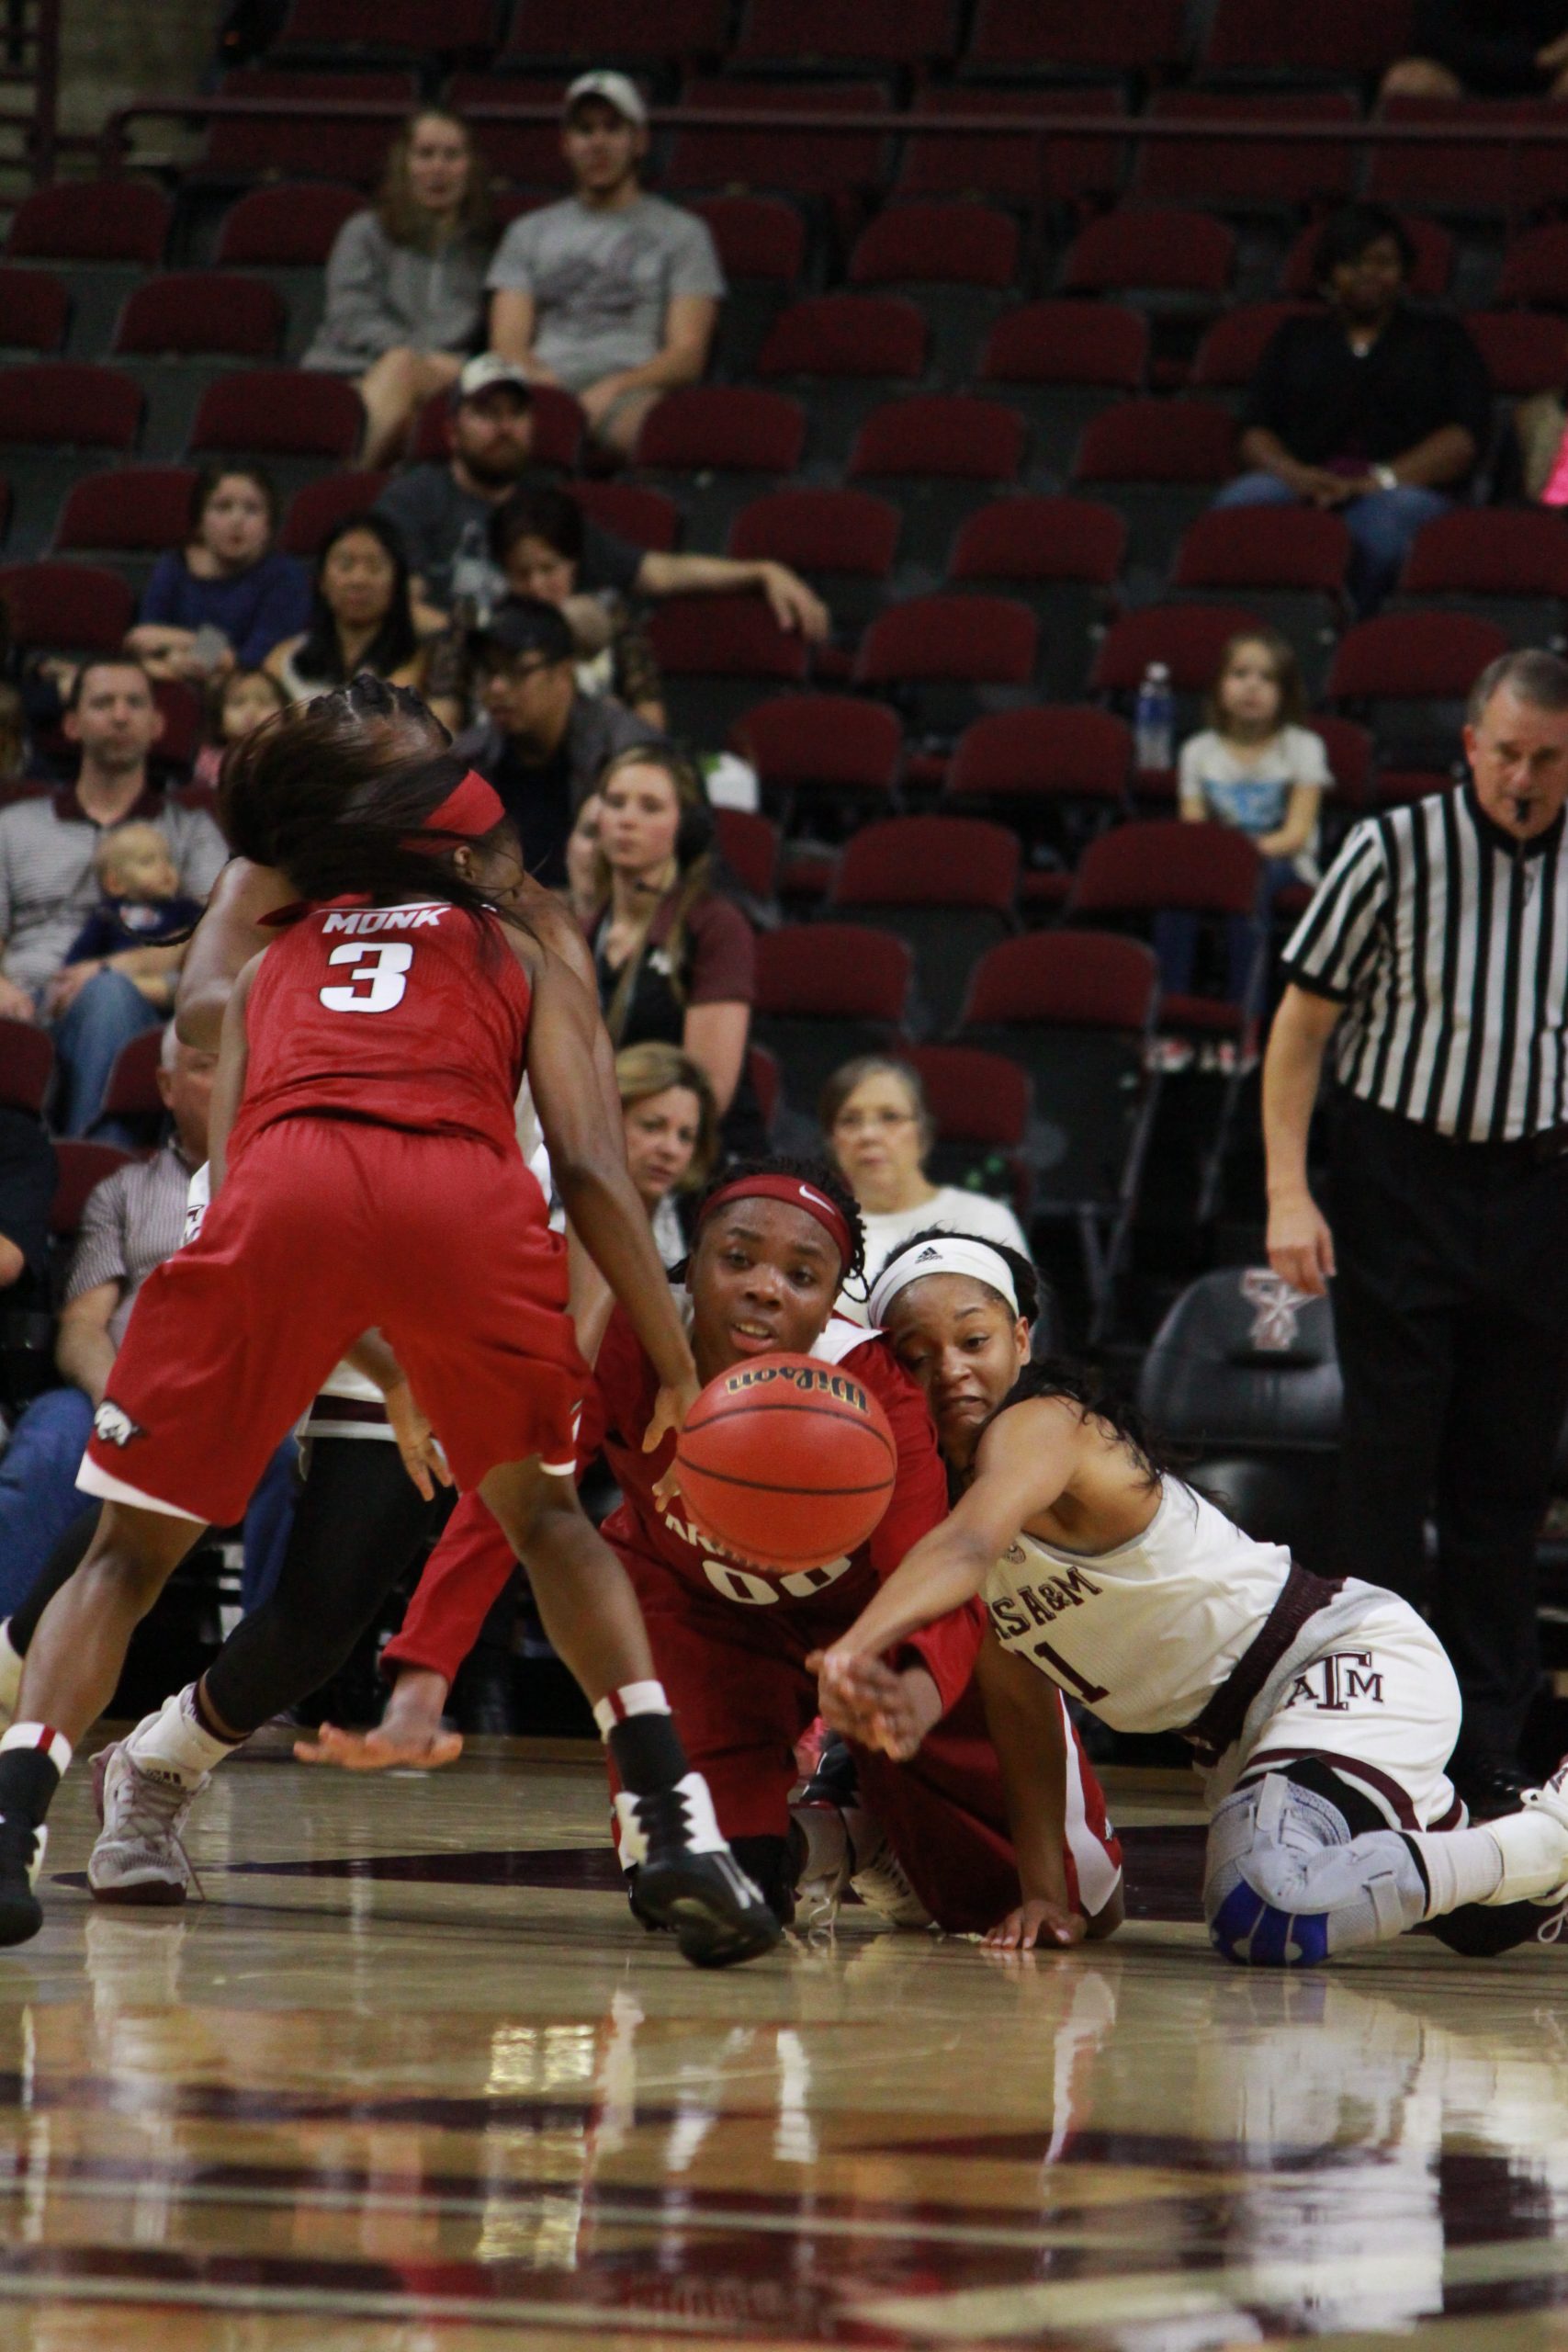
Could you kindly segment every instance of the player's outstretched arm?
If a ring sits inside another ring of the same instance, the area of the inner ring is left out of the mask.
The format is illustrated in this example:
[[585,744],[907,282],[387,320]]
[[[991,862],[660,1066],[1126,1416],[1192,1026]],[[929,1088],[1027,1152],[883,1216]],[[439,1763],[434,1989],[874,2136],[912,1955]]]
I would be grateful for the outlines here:
[[627,1172],[618,1097],[612,1121],[600,1085],[583,1086],[581,1074],[595,1064],[596,1040],[602,1029],[597,1004],[560,956],[536,947],[525,960],[532,971],[534,994],[526,1066],[554,1175],[570,1221],[626,1311],[662,1384],[660,1426],[678,1423],[698,1390],[694,1364],[643,1205]]
[[236,857],[220,873],[201,918],[186,949],[174,1000],[176,1029],[180,1041],[196,1049],[211,1052],[220,1048],[224,1011],[239,973],[276,935],[261,920],[288,904],[297,895],[281,872]]
[[989,1634],[979,1652],[976,1672],[1002,1780],[1021,1883],[1021,1903],[989,1931],[986,1943],[1001,1950],[1032,1950],[1038,1946],[1066,1948],[1084,1939],[1088,1921],[1072,1904],[1064,1862],[1067,1785],[1066,1744],[1057,1689],[1025,1661],[1007,1655]]
[[1030,1399],[1007,1410],[987,1429],[977,1450],[972,1483],[945,1521],[917,1544],[849,1629],[822,1656],[820,1696],[824,1717],[852,1736],[862,1736],[837,1713],[853,1703],[856,1661],[879,1657],[935,1619],[963,1607],[981,1591],[993,1563],[1016,1539],[1021,1529],[1057,1501],[1070,1481],[1083,1429],[1046,1399]]

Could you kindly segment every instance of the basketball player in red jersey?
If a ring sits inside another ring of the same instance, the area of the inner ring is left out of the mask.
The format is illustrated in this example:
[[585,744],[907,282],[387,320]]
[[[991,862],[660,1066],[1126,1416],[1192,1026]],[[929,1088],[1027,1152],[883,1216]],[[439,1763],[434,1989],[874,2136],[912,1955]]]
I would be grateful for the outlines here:
[[[931,1624],[894,1660],[912,1718],[929,1731],[914,1771],[871,1753],[857,1755],[862,1804],[817,1803],[790,1813],[795,1743],[816,1713],[816,1681],[805,1660],[948,1512],[947,1483],[922,1396],[879,1336],[832,1317],[832,1302],[863,1255],[858,1209],[839,1178],[818,1163],[775,1159],[723,1176],[704,1199],[687,1276],[694,1355],[705,1383],[743,1359],[783,1350],[839,1362],[884,1405],[899,1450],[893,1501],[866,1545],[825,1567],[776,1577],[745,1566],[691,1524],[668,1474],[673,1438],[650,1455],[639,1444],[658,1388],[658,1374],[624,1308],[610,1313],[594,1367],[600,1428],[581,1432],[582,1459],[602,1441],[626,1499],[604,1526],[637,1588],[658,1665],[736,1853],[784,1922],[792,1917],[797,1877],[807,1902],[829,1917],[846,1881],[896,1923],[979,1932],[1019,1903],[1019,1883],[998,1769],[971,1675],[984,1624],[972,1608]],[[459,1504],[382,1664],[399,1679],[382,1727],[362,1737],[323,1727],[310,1756],[352,1767],[447,1761],[461,1744],[440,1732],[441,1702],[512,1563],[492,1518],[471,1495]],[[1120,1918],[1120,1854],[1095,1778],[1063,1708],[1059,1715],[1066,1841],[1050,1862],[1069,1934],[1109,1933]],[[638,1861],[635,1838],[622,1836],[623,1861]],[[579,1337],[592,1353],[594,1333],[580,1317]]]
[[721,1965],[769,1948],[777,1927],[718,1834],[705,1782],[687,1768],[625,1571],[581,1516],[571,1480],[574,1419],[588,1380],[566,1314],[566,1255],[516,1148],[513,1102],[525,1069],[574,1227],[642,1335],[660,1378],[649,1440],[677,1427],[696,1387],[694,1363],[598,1084],[581,1079],[596,1064],[597,1010],[570,968],[503,902],[521,872],[518,846],[494,791],[454,759],[365,727],[366,710],[397,711],[390,689],[364,678],[258,730],[230,754],[223,783],[227,828],[243,854],[286,876],[301,905],[236,984],[226,1012],[213,1122],[214,1200],[200,1236],[162,1268],[139,1298],[79,1480],[107,1504],[85,1565],[49,1605],[28,1651],[16,1723],[0,1739],[0,1942],[25,1941],[42,1923],[32,1884],[43,1854],[43,1818],[73,1745],[112,1696],[131,1631],[205,1524],[231,1521],[278,1440],[360,1334],[380,1326],[431,1419],[459,1485],[479,1492],[530,1574],[550,1638],[590,1697],[622,1777],[624,1817],[647,1849],[652,1913],[695,1962]]

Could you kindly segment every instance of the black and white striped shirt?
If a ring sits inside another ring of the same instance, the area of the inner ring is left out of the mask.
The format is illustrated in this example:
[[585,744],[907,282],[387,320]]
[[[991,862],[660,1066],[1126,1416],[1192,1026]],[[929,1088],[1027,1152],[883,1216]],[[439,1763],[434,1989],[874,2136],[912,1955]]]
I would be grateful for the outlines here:
[[120,1285],[120,1296],[108,1321],[107,1335],[118,1350],[138,1295],[149,1274],[179,1249],[184,1236],[187,1195],[192,1171],[172,1142],[148,1159],[129,1161],[100,1182],[88,1195],[65,1289],[66,1303],[110,1281]]
[[1562,816],[1542,836],[1519,844],[1487,819],[1469,785],[1364,820],[1350,831],[1285,950],[1284,975],[1297,986],[1346,1005],[1330,1048],[1338,1082],[1366,1102],[1460,1140],[1494,1143],[1525,1137],[1568,1122],[1568,868]]

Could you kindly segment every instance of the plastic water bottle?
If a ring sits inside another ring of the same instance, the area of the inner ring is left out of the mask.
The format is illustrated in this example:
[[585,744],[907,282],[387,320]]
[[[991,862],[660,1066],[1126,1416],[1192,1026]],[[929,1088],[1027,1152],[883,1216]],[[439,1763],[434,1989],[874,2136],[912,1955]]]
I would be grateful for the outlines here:
[[491,607],[491,572],[484,525],[473,519],[465,526],[452,564],[450,575],[450,595],[453,616],[459,628],[482,628],[489,625]]
[[1158,662],[1149,663],[1136,696],[1134,715],[1135,763],[1140,771],[1169,771],[1174,760],[1175,700],[1168,666]]

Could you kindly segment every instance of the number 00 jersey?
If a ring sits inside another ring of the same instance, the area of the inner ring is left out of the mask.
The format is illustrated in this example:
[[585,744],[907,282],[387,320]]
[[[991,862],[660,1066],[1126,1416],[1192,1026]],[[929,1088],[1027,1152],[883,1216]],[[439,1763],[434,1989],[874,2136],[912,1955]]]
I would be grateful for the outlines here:
[[512,1158],[517,1151],[513,1106],[523,1074],[531,999],[529,985],[497,918],[478,919],[443,900],[391,907],[333,905],[308,911],[269,946],[257,970],[247,1009],[250,1050],[244,1094],[231,1148],[233,1156],[265,1127],[299,1115],[346,1117],[420,1133],[476,1137]]
[[1285,1586],[1292,1562],[1286,1548],[1255,1541],[1180,1480],[1166,1476],[1155,1516],[1143,1533],[1113,1550],[1093,1555],[1071,1553],[1023,1533],[992,1567],[985,1591],[992,1626],[1004,1649],[1025,1658],[1069,1694],[1082,1699],[1114,1729],[1141,1733],[1181,1729],[1197,1718],[1257,1634]]

